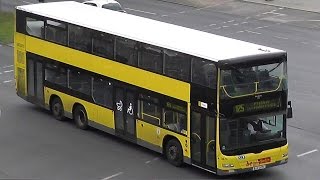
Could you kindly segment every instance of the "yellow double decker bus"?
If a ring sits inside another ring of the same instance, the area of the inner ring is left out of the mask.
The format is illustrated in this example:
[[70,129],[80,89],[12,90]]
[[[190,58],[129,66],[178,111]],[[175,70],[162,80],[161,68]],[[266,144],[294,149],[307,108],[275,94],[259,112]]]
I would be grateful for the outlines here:
[[72,1],[35,4],[16,7],[16,17],[14,61],[17,95],[29,102],[49,109],[57,120],[73,119],[77,127],[85,130],[90,126],[101,130],[163,154],[171,164],[177,166],[186,163],[220,175],[226,175],[257,170],[286,163],[288,158],[288,146],[286,134],[286,119],[292,116],[292,108],[288,105],[287,64],[286,51],[279,50],[149,19],[127,14],[93,7]]

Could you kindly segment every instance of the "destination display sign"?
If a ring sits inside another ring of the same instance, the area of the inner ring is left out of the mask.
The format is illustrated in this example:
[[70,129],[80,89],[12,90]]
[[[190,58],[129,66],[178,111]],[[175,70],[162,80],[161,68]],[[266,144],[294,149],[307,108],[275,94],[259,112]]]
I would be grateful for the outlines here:
[[281,100],[282,99],[278,98],[277,99],[263,100],[248,103],[238,104],[233,106],[233,114],[238,114],[256,112],[260,111],[276,109],[281,107]]

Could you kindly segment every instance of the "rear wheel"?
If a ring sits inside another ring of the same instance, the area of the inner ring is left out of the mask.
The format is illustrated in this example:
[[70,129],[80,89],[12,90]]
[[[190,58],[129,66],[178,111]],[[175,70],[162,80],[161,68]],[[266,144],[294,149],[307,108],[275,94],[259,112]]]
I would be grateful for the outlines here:
[[60,99],[61,98],[56,97],[52,100],[51,105],[51,111],[55,119],[60,120],[58,121],[63,121],[64,119],[64,110],[63,105]]
[[171,139],[166,145],[166,157],[169,162],[175,166],[181,166],[183,163],[183,153],[182,148],[178,140],[174,139]]
[[87,114],[84,107],[80,105],[79,105],[75,108],[74,113],[74,120],[78,128],[82,129],[84,130],[88,128],[88,121]]

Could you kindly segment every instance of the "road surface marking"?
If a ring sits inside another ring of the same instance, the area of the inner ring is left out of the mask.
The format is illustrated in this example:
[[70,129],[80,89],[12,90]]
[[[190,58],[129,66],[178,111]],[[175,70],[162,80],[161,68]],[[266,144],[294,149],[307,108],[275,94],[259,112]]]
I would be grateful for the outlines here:
[[245,29],[246,32],[255,34],[259,34],[260,35],[262,33],[252,31],[246,30]]
[[317,152],[319,150],[315,149],[310,151],[297,155],[297,157],[301,157],[305,155],[310,154],[314,152]]
[[270,27],[268,26],[264,26],[255,28],[256,29],[260,29]]
[[145,164],[149,164],[150,162],[159,160],[159,158],[157,157],[155,158],[154,158],[151,160],[145,162]]
[[1,118],[1,114],[2,112],[0,108],[0,110],[0,120]]
[[120,175],[124,173],[123,172],[119,172],[119,173],[112,175],[101,180],[108,180]]
[[239,24],[247,24],[249,22],[242,22]]
[[226,21],[230,23],[236,21],[234,20],[229,20],[231,21]]
[[8,65],[6,66],[1,67],[3,68],[14,67],[12,66],[14,65]]
[[28,4],[33,4],[31,2],[25,1],[21,1]]
[[8,83],[14,81],[12,80],[6,80],[8,81],[3,81],[3,83]]
[[4,71],[4,73],[14,72],[12,71],[14,70],[7,70],[9,71]]
[[154,15],[158,15],[156,13],[144,11],[135,9],[127,8],[125,8],[125,9],[138,12],[149,14]]
[[277,36],[273,36],[276,38],[281,39],[285,39],[285,40],[289,39],[289,38]]
[[185,13],[185,11],[180,11],[182,12],[178,12],[181,14]]
[[230,27],[228,26],[221,26],[224,28]]
[[217,24],[211,24],[208,26],[215,26]]

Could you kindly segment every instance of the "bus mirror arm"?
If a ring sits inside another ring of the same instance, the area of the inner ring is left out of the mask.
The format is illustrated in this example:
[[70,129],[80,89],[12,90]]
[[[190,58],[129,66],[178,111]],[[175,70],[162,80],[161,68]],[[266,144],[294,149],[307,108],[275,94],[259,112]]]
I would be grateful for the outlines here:
[[293,116],[292,105],[291,101],[288,101],[287,115],[287,118],[292,118]]

